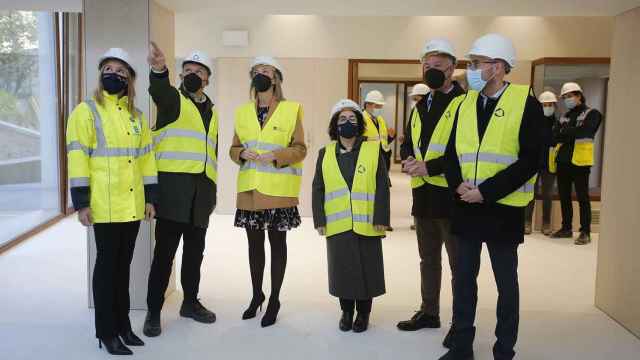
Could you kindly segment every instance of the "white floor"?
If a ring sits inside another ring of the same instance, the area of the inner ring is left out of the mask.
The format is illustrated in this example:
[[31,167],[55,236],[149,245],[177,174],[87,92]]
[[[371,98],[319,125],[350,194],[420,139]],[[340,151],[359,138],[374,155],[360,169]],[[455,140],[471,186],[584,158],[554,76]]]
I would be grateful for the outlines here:
[[[410,200],[407,184],[400,174],[393,174],[393,224],[396,229],[384,243],[388,295],[375,300],[370,330],[364,334],[342,333],[336,328],[340,313],[336,300],[328,295],[327,288],[325,242],[315,232],[309,219],[305,219],[301,228],[289,234],[289,264],[282,294],[282,308],[277,325],[266,330],[259,327],[259,318],[243,322],[239,317],[251,298],[245,238],[242,232],[232,227],[232,216],[215,216],[209,233],[200,296],[218,315],[218,322],[212,325],[203,325],[177,317],[182,294],[176,292],[168,299],[163,316],[163,333],[160,338],[145,339],[147,346],[134,349],[136,358],[143,359],[339,359],[437,359],[444,351],[440,344],[447,328],[405,334],[396,330],[395,322],[408,318],[417,307],[419,297],[418,260],[415,234],[408,229]],[[0,257],[0,360],[34,359],[108,359],[106,352],[98,350],[93,337],[93,313],[87,307],[86,244],[83,230],[72,217]],[[621,359],[636,360],[640,358],[640,341],[593,306],[596,259],[595,244],[583,247],[573,246],[571,241],[553,241],[538,234],[528,238],[520,251],[521,325],[517,359]],[[479,282],[478,333],[476,343],[476,359],[491,359],[491,348],[494,338],[496,292],[489,263],[485,256]],[[444,285],[442,295],[442,318],[447,323],[451,310],[451,289]],[[135,329],[140,335],[145,312],[133,311],[131,315]],[[269,287],[268,264],[264,289]],[[445,267],[444,284],[448,283],[449,274]]]

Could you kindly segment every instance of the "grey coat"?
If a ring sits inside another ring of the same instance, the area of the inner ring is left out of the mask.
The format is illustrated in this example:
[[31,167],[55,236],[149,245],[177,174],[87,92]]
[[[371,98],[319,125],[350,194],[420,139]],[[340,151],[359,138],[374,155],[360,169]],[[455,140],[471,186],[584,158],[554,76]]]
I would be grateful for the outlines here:
[[[329,290],[330,294],[339,298],[364,300],[385,294],[384,268],[381,237],[375,237],[363,236],[349,231],[327,237],[327,243]],[[376,187],[374,217],[374,224],[388,226],[390,222],[390,203],[389,185],[385,162],[380,154],[376,176]],[[325,152],[324,148],[319,151],[313,183],[312,201],[314,224],[316,228],[326,226],[326,218],[324,210],[324,185],[322,167]],[[364,139],[360,138],[356,143],[353,150],[347,153],[341,154],[339,145],[336,148],[337,160],[342,175],[351,190],[361,143]]]

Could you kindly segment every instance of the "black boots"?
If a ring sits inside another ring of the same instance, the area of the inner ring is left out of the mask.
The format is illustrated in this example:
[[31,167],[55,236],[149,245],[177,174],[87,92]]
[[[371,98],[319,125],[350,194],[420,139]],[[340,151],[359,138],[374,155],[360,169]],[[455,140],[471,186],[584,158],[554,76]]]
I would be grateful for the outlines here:
[[148,337],[158,337],[161,333],[161,327],[160,316],[159,314],[155,315],[150,312],[147,312],[143,328],[143,334]]
[[579,236],[575,241],[574,244],[577,245],[585,245],[590,243],[591,242],[591,238],[589,233],[585,232],[581,232]]
[[212,312],[205,308],[198,300],[194,301],[183,301],[180,311],[180,316],[192,319],[198,322],[210,324],[216,322],[216,315]]
[[439,358],[439,360],[474,360],[474,355],[473,350],[466,351],[450,350],[446,353],[446,354]]
[[263,317],[261,321],[261,327],[268,327],[274,325],[277,319],[277,316],[281,305],[278,299],[274,299],[270,298],[267,308]]
[[249,306],[245,311],[242,316],[242,319],[245,320],[254,318],[256,315],[258,308],[262,309],[262,305],[265,300],[265,296],[263,292],[258,295],[254,295]]
[[445,337],[442,344],[444,348],[451,349],[453,348],[453,339],[454,331],[453,327],[451,327]]
[[439,317],[431,316],[420,310],[414,314],[414,315],[410,320],[402,321],[397,324],[398,329],[404,331],[414,331],[425,328],[440,328],[441,326]]
[[351,331],[353,327],[354,312],[349,312],[343,311],[342,317],[341,318],[339,322],[339,329],[344,332]]
[[368,328],[369,322],[369,318],[370,314],[368,313],[362,314],[364,313],[359,312],[358,313],[355,320],[353,324],[353,332],[357,333],[361,333],[366,331]]
[[102,348],[103,343],[108,353],[112,355],[132,355],[133,353],[128,347],[123,344],[120,338],[116,336],[116,337],[111,338],[99,339],[99,348]]
[[125,344],[131,346],[143,346],[145,345],[143,341],[131,330],[126,331],[128,332],[122,333],[121,332],[120,337]]

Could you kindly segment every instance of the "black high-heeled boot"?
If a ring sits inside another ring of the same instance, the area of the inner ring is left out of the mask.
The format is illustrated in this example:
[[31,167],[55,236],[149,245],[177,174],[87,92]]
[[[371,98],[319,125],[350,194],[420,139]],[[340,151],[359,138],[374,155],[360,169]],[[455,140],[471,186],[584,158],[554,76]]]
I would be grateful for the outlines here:
[[261,327],[267,327],[275,324],[279,310],[281,305],[278,299],[272,299],[270,298],[265,314],[261,321]]
[[355,320],[353,324],[353,332],[358,333],[364,332],[368,329],[370,313],[366,313],[364,314],[359,312],[358,313]]
[[133,352],[127,347],[123,343],[118,336],[111,338],[99,339],[99,348],[102,348],[103,343],[108,353],[112,355],[133,355]]
[[262,305],[265,300],[266,297],[265,297],[264,293],[260,293],[257,297],[254,295],[249,306],[244,312],[241,319],[245,320],[255,318],[256,314],[259,307],[261,312],[262,310]]
[[126,345],[133,346],[143,346],[146,344],[131,330],[128,331],[120,334],[120,336],[122,340]]

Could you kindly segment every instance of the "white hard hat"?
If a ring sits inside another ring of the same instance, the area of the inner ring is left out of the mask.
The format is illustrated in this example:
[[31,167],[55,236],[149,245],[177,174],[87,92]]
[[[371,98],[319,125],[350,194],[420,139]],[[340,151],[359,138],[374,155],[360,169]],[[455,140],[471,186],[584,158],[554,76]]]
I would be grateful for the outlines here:
[[342,99],[337,102],[333,107],[331,111],[331,119],[337,113],[338,113],[346,109],[349,109],[359,113],[362,115],[362,111],[360,106],[355,102],[349,99]]
[[538,99],[540,103],[557,103],[557,98],[555,94],[553,92],[549,91],[546,91],[540,94]]
[[580,92],[582,93],[583,91],[579,84],[578,84],[574,82],[568,82],[563,85],[561,89],[561,96],[563,96],[569,93],[574,92]]
[[255,57],[250,67],[250,74],[256,66],[261,65],[269,65],[274,67],[279,73],[281,78],[282,78],[282,76],[283,70],[281,66],[273,57],[269,56],[259,56]]
[[126,51],[121,48],[110,48],[107,52],[106,51],[100,59],[99,58],[99,63],[98,67],[99,71],[103,66],[106,61],[111,59],[115,59],[120,61],[126,64],[133,76],[135,76],[135,71],[131,65],[131,63],[129,55]]
[[211,76],[212,70],[211,61],[210,57],[205,53],[198,50],[196,50],[191,53],[183,60],[182,65],[183,66],[188,63],[195,63],[204,66]]
[[516,51],[513,42],[508,38],[499,34],[488,34],[479,38],[474,42],[468,55],[485,56],[492,59],[500,59],[505,61],[512,68],[514,68],[516,64]]
[[379,105],[385,105],[384,97],[380,91],[376,90],[372,90],[367,94],[364,102],[367,103],[371,103]]
[[444,39],[434,39],[427,42],[426,43],[421,53],[421,59],[425,57],[426,55],[431,54],[443,54],[451,56],[455,59],[455,51],[453,46],[448,40]]
[[414,85],[410,94],[408,95],[411,96],[424,95],[428,94],[429,90],[429,88],[427,85],[420,83],[415,85]]

